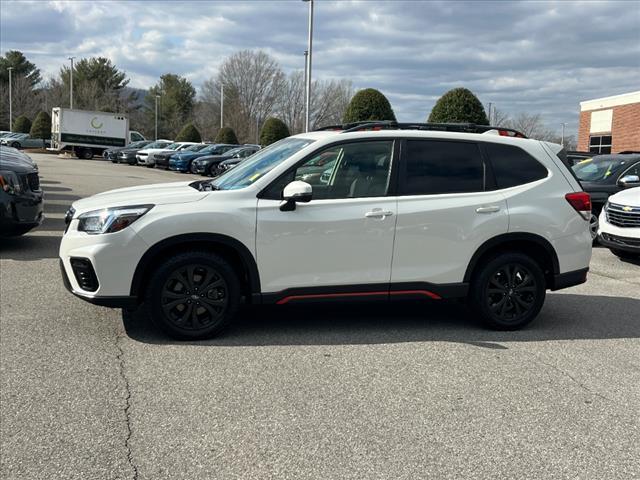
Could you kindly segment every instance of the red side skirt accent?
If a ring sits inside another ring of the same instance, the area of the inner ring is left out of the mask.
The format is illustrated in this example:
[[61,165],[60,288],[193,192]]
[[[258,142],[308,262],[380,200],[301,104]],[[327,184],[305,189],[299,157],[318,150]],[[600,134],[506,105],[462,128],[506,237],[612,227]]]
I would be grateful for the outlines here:
[[430,298],[439,300],[441,297],[435,293],[425,290],[407,290],[405,291],[383,291],[363,292],[343,293],[321,294],[293,295],[284,297],[275,303],[279,305],[286,304],[293,300],[323,299],[324,298],[346,298],[351,297],[374,296],[397,295],[422,295]]

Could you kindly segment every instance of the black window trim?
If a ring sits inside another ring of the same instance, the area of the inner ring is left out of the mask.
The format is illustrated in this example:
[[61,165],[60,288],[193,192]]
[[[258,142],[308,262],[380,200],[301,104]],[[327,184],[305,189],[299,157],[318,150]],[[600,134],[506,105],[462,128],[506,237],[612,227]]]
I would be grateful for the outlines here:
[[[488,185],[497,186],[493,170],[482,145],[487,142],[481,142],[476,140],[458,139],[443,138],[423,137],[401,137],[401,147],[402,155],[400,159],[398,171],[398,176],[396,188],[397,196],[401,197],[414,196],[426,197],[430,196],[471,194],[476,193],[489,191]],[[451,142],[475,144],[478,149],[482,163],[483,169],[483,189],[478,192],[462,192],[440,193],[428,193],[414,194],[400,193],[400,186],[402,182],[406,177],[406,172],[407,160],[406,156],[407,152],[407,140],[416,141],[424,141]]]
[[[272,198],[267,194],[271,187],[300,166],[327,149],[342,145],[357,143],[365,143],[385,141],[392,141],[392,146],[391,171],[386,194],[382,197],[391,197],[396,196],[398,185],[398,167],[400,155],[400,139],[396,136],[371,137],[354,139],[344,139],[329,143],[311,152],[286,170],[272,181],[257,194],[257,199],[280,200],[282,198]],[[381,198],[379,197],[345,197],[344,200],[354,200],[364,198]],[[325,199],[328,200],[337,200],[335,199]]]

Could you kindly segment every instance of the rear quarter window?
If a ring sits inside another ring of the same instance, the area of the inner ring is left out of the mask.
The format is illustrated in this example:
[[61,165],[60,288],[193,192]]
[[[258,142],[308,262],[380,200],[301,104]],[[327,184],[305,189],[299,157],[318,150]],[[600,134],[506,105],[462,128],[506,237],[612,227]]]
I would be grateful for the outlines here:
[[508,188],[533,182],[548,177],[548,170],[539,161],[522,149],[511,145],[497,144],[486,144],[485,147],[491,163],[498,189]]

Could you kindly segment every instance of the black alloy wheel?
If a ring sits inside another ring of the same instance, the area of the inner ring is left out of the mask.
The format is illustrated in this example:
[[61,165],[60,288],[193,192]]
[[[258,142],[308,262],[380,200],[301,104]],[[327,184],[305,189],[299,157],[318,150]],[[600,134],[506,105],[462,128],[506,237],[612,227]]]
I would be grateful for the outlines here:
[[526,255],[518,253],[506,253],[493,258],[475,275],[471,285],[470,299],[473,307],[487,325],[493,328],[507,330],[512,330],[520,328],[532,321],[538,314],[544,302],[546,288],[543,271],[535,261]]
[[209,338],[222,330],[231,321],[239,306],[239,281],[232,267],[222,258],[206,252],[188,252],[171,258],[159,268],[151,280],[147,298],[151,303],[151,312],[153,321],[174,338],[183,339],[194,339]]

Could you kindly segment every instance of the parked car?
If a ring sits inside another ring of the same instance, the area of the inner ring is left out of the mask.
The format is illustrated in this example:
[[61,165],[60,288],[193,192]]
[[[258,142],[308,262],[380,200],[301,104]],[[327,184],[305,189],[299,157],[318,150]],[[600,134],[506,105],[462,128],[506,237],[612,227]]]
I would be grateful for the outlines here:
[[21,235],[26,233],[40,224],[44,218],[43,211],[43,193],[41,189],[37,165],[33,162],[29,156],[13,148],[0,145],[0,236],[10,236]]
[[9,131],[0,131],[0,139],[1,139],[5,137],[13,134],[13,132]]
[[226,160],[221,161],[217,166],[213,174],[215,177],[219,176],[236,167],[241,163],[251,157],[245,158],[230,158]]
[[584,160],[592,158],[595,154],[591,152],[570,151],[566,151],[566,156],[569,163],[568,166],[572,167],[574,165]]
[[215,176],[219,175],[220,173],[217,169],[221,162],[228,159],[236,159],[240,161],[256,153],[260,148],[260,146],[252,145],[248,146],[244,146],[231,149],[220,155],[207,155],[196,159],[192,161],[190,169],[192,173],[196,173],[204,175]]
[[[612,253],[621,258],[629,258],[640,259],[640,187],[635,187],[611,195],[606,203],[600,216],[598,236],[600,243],[610,249]],[[636,176],[632,179],[640,185],[640,177]]]
[[136,151],[143,148],[152,143],[152,141],[148,140],[139,141],[133,142],[128,145],[124,147],[117,147],[106,149],[103,153],[103,158],[106,160],[110,160],[114,163],[118,163],[118,154],[123,151],[129,151],[134,150]]
[[150,168],[155,167],[156,155],[165,152],[176,152],[187,147],[188,146],[194,144],[191,142],[176,142],[172,141],[168,144],[165,144],[162,148],[158,148],[142,151],[140,155],[137,155],[137,164],[140,166],[146,166]]
[[[64,282],[69,290],[86,301],[101,305],[134,308],[144,301],[152,320],[175,338],[192,339],[213,336],[233,321],[241,302],[287,304],[324,300],[371,299],[427,299],[466,298],[476,315],[490,327],[509,330],[523,327],[536,317],[544,302],[546,290],[557,290],[585,282],[591,256],[590,197],[556,156],[561,146],[514,136],[517,132],[505,129],[505,136],[495,135],[482,126],[452,125],[444,132],[441,124],[400,124],[379,121],[341,131],[319,131],[290,136],[258,152],[232,171],[218,178],[120,189],[74,202],[67,215],[68,228],[61,241],[60,254]],[[337,159],[328,183],[297,181],[298,171],[337,148]]]
[[201,143],[193,144],[179,150],[172,150],[160,151],[154,155],[154,165],[160,164],[160,168],[168,168],[169,159],[173,155],[179,152],[196,152],[205,148],[210,144]]
[[618,192],[623,189],[640,186],[640,183],[632,182],[629,177],[640,175],[640,154],[609,154],[595,156],[590,159],[584,160],[574,165],[572,169],[585,191],[591,194],[592,202],[592,213],[590,221],[592,238],[596,239],[598,230],[598,220],[603,207],[610,195]]
[[17,149],[26,148],[41,148],[49,146],[51,142],[50,139],[46,139],[32,138],[29,134],[23,133],[17,133],[15,134],[9,135],[0,139],[0,144],[12,147]]
[[[173,155],[168,159],[168,166],[169,170],[184,172],[189,172],[191,167],[191,162],[197,158],[198,158],[210,155],[219,155],[237,147],[239,145],[219,144],[211,144],[197,152],[180,152]],[[156,166],[163,168],[166,164],[161,164],[159,162]]]
[[138,164],[140,165],[144,165],[150,168],[155,166],[159,158],[164,158],[165,155],[169,155],[192,148],[200,148],[200,146],[206,145],[202,143],[188,142],[175,142],[163,149],[157,149],[149,153],[146,159],[140,157]]
[[172,140],[161,139],[153,142],[142,149],[136,151],[134,155],[130,154],[126,155],[126,161],[123,161],[123,155],[119,155],[119,161],[123,163],[127,163],[131,165],[137,164],[140,165],[144,165],[146,161],[149,154],[155,151],[165,149],[170,145],[174,143]]

